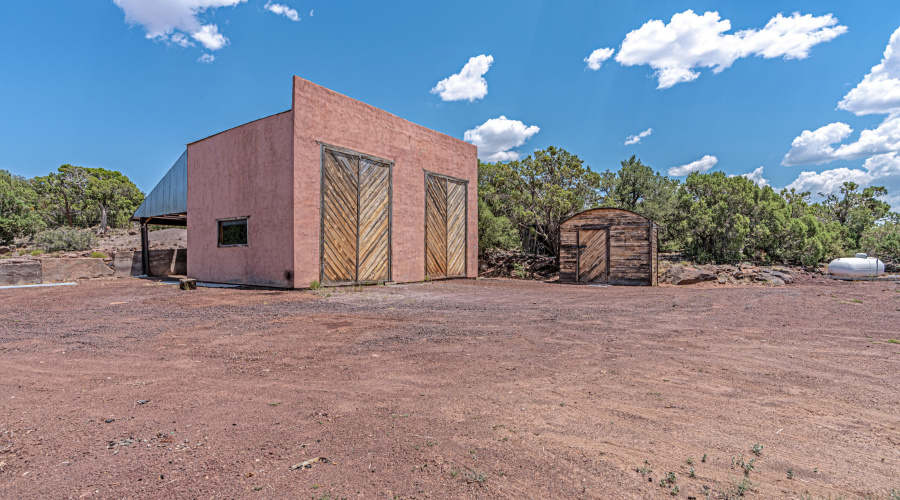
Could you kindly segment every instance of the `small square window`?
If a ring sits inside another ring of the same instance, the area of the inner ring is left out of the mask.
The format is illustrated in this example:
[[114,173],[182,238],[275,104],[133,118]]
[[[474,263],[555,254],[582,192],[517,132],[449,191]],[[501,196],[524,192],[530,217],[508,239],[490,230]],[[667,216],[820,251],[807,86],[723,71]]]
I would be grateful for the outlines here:
[[218,220],[218,247],[241,246],[248,246],[248,218],[235,218],[229,219]]

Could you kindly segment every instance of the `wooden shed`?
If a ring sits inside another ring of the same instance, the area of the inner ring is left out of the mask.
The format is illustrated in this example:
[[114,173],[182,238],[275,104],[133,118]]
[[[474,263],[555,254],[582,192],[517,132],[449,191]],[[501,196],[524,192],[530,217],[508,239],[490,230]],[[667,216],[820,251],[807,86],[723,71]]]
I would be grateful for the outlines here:
[[560,282],[568,283],[654,286],[658,284],[658,225],[646,217],[626,210],[611,208],[595,208],[576,214],[562,223],[560,227]]

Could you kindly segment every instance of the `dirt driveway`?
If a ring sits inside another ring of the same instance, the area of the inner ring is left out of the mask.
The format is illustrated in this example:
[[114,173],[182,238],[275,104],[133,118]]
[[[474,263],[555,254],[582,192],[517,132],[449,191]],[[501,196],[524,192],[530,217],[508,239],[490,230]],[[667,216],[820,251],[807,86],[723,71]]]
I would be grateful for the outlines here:
[[[453,281],[315,292],[211,289],[184,292],[171,285],[132,279],[84,282],[70,287],[0,290],[0,498],[673,498],[720,498],[746,488],[749,498],[891,498],[892,488],[900,498],[900,347],[887,339],[900,339],[900,285],[892,283],[851,283],[809,280],[792,286],[584,287],[512,281]],[[294,471],[291,466],[318,456],[328,459]]]

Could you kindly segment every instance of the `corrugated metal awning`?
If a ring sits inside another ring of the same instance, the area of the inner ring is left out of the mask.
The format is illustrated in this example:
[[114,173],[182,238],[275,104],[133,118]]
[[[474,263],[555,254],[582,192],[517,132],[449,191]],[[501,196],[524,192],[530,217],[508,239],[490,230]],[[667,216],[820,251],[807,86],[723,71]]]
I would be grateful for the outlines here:
[[133,215],[132,220],[143,220],[151,224],[186,225],[187,211],[187,152],[186,150],[153,189]]

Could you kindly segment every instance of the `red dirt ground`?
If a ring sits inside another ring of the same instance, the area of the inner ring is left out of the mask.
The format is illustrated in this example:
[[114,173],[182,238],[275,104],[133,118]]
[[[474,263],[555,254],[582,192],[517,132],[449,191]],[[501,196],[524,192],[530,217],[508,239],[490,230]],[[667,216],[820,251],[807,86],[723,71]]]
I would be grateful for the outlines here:
[[[228,289],[177,290],[176,286],[134,279],[83,282],[71,287],[0,290],[0,498],[669,498],[673,485],[659,486],[667,472],[674,472],[680,498],[723,498],[744,473],[733,461],[755,459],[748,498],[821,498],[831,496],[885,498],[900,487],[900,345],[885,340],[900,337],[900,285],[893,283],[850,283],[808,279],[791,286],[587,287],[512,281],[453,281],[311,292]],[[290,466],[321,455],[332,462],[294,471]],[[757,442],[763,447],[758,457],[750,449]]]

